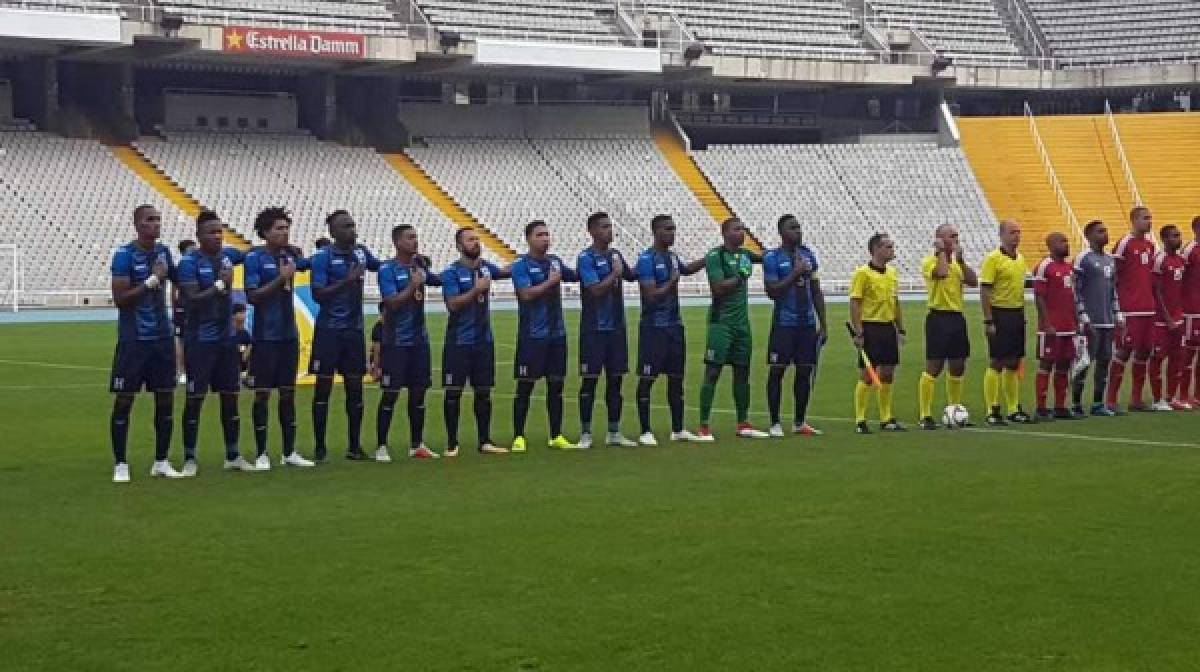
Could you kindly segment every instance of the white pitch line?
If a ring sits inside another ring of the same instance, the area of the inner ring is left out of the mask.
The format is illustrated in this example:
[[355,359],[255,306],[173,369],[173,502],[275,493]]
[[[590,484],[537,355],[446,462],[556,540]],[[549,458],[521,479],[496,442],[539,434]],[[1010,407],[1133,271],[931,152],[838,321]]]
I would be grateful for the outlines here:
[[41,367],[74,370],[110,371],[109,367],[100,367],[81,365],[63,364],[59,363],[24,360],[20,360],[0,359],[0,364],[22,365],[29,366],[37,366]]

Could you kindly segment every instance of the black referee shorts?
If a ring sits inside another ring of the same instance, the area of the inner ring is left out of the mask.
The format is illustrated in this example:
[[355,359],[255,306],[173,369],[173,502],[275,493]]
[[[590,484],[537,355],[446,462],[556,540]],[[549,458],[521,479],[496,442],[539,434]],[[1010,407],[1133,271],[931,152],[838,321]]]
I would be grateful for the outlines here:
[[965,359],[970,358],[970,344],[965,316],[960,312],[954,311],[932,310],[927,314],[925,322],[926,359],[939,361]]
[[[863,327],[864,351],[874,367],[893,367],[899,365],[899,339],[894,323],[864,322]],[[860,358],[859,364],[860,368],[865,368],[865,362]]]
[[993,359],[1003,359],[1024,358],[1026,354],[1026,324],[1024,310],[1020,308],[1005,308],[993,307],[992,313],[996,334],[988,338],[989,348],[989,357]]

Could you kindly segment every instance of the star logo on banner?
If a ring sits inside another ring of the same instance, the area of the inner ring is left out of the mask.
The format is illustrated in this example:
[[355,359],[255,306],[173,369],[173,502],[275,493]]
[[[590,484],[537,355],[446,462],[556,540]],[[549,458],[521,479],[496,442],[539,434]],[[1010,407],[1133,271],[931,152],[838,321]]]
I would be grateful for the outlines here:
[[233,30],[225,36],[226,42],[226,48],[230,50],[242,49],[244,45],[244,38],[243,34],[235,29]]

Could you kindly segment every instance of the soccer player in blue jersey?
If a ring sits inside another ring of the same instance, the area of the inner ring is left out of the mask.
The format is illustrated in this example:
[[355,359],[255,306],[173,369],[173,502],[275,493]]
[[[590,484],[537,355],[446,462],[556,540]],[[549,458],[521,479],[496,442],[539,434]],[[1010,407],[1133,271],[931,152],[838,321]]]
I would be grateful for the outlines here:
[[636,281],[636,273],[625,261],[620,252],[612,248],[613,224],[607,213],[597,212],[588,217],[587,227],[594,243],[578,255],[576,268],[581,286],[582,311],[579,340],[579,366],[582,382],[579,397],[581,428],[580,448],[586,449],[592,446],[591,428],[593,408],[598,380],[602,372],[606,375],[607,436],[606,445],[633,447],[637,443],[621,435],[620,426],[623,401],[621,390],[623,375],[628,372],[628,351],[622,281]]
[[244,282],[247,298],[254,307],[252,330],[253,343],[248,364],[247,386],[255,391],[252,415],[257,455],[255,464],[260,469],[270,469],[270,461],[267,452],[269,405],[272,390],[278,390],[277,412],[282,438],[282,466],[311,467],[315,464],[295,451],[296,423],[295,388],[299,358],[299,338],[294,315],[294,274],[308,267],[308,261],[290,244],[291,216],[282,207],[270,207],[258,213],[254,225],[256,233],[265,243],[247,253],[244,266]]
[[143,388],[155,394],[154,428],[155,432],[155,460],[150,472],[152,477],[180,478],[181,474],[172,467],[167,458],[172,434],[174,390],[176,375],[171,323],[168,311],[164,283],[176,274],[170,249],[158,242],[161,229],[161,214],[151,205],[140,205],[132,212],[137,239],[117,249],[111,263],[111,288],[113,300],[118,310],[118,336],[110,379],[110,389],[115,395],[110,421],[110,435],[114,461],[113,482],[126,483],[131,479],[126,455],[130,415],[136,394]]
[[366,370],[366,351],[363,320],[364,272],[377,272],[381,262],[364,246],[357,243],[356,222],[346,210],[338,210],[328,216],[326,222],[333,243],[316,253],[311,260],[311,285],[314,298],[319,305],[309,370],[317,379],[312,408],[315,443],[315,458],[321,462],[327,457],[326,430],[329,403],[335,373],[341,373],[344,382],[348,438],[346,458],[352,460],[369,459],[361,447],[361,428],[363,413],[363,395],[362,380]]
[[469,383],[474,391],[473,407],[476,423],[479,452],[483,454],[504,454],[509,450],[495,444],[490,436],[492,408],[491,392],[495,382],[494,338],[490,323],[489,294],[492,280],[510,277],[509,272],[483,260],[480,239],[476,231],[464,228],[456,231],[455,240],[460,257],[443,271],[441,278],[443,298],[449,314],[443,347],[442,368],[445,397],[443,410],[447,439],[446,457],[457,457],[459,450],[458,429],[463,388]]
[[578,282],[578,275],[556,256],[548,253],[552,237],[545,222],[535,219],[524,228],[529,251],[517,259],[512,268],[512,276],[518,299],[519,322],[514,370],[517,386],[513,412],[514,436],[512,452],[526,451],[524,431],[534,385],[538,379],[545,378],[547,387],[547,408],[550,430],[549,447],[561,450],[576,449],[576,445],[568,441],[562,434],[563,394],[567,355],[566,331],[562,308],[561,282]]
[[257,471],[256,467],[242,458],[239,451],[240,422],[238,400],[240,385],[240,356],[236,341],[232,315],[233,266],[243,260],[241,253],[222,244],[224,227],[216,212],[202,211],[196,220],[197,249],[180,261],[177,275],[180,293],[186,304],[188,316],[184,339],[185,365],[187,372],[187,395],[183,420],[183,440],[185,456],[183,474],[188,477],[197,475],[196,453],[202,407],[210,389],[219,395],[225,452],[224,468],[228,470]]
[[793,384],[794,406],[793,433],[814,437],[822,433],[806,421],[811,388],[819,349],[827,331],[824,297],[818,278],[818,261],[813,251],[803,243],[803,229],[796,217],[789,214],[780,218],[777,223],[782,246],[766,253],[764,260],[765,289],[774,302],[768,353],[769,374],[767,384],[768,406],[772,424],[768,433],[773,437],[784,437],[780,416],[783,379],[789,367],[795,366],[796,370]]
[[423,440],[426,393],[431,384],[431,356],[424,312],[425,286],[441,286],[441,277],[429,271],[423,259],[418,258],[418,234],[412,226],[402,225],[392,229],[392,239],[396,250],[395,257],[383,263],[378,274],[382,310],[380,319],[383,323],[380,356],[382,396],[377,409],[377,448],[375,459],[380,462],[391,462],[387,446],[389,429],[400,388],[408,389],[407,407],[410,426],[410,457],[422,459],[437,458],[438,454],[428,449]]
[[672,441],[692,441],[697,437],[683,427],[684,409],[684,378],[686,366],[686,339],[680,312],[678,285],[681,276],[694,275],[704,268],[704,259],[685,264],[671,249],[675,241],[676,225],[670,215],[657,215],[651,222],[654,245],[640,254],[636,268],[641,298],[641,311],[639,334],[637,405],[641,429],[640,444],[648,446],[658,445],[650,424],[651,391],[657,376],[668,376],[667,399],[670,410],[672,430],[670,436]]

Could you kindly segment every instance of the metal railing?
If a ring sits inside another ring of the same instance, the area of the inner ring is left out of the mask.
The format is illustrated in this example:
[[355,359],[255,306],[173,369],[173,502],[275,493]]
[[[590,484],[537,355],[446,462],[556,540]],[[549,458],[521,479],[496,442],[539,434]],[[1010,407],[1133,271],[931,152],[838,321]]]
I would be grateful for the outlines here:
[[1105,114],[1110,133],[1113,139],[1131,197],[1135,206],[1143,206],[1143,201],[1136,183],[1135,177],[1128,159],[1109,101],[1105,100]]
[[1021,31],[1025,42],[1035,48],[1037,58],[1041,60],[1052,60],[1049,46],[1038,24],[1030,18],[1025,0],[1007,0],[1006,9],[1013,25]]
[[1047,177],[1050,182],[1060,209],[1071,229],[1075,234],[1081,245],[1087,245],[1082,228],[1057,175],[1047,149],[1037,127],[1035,115],[1027,101],[1024,105],[1024,114],[1028,122],[1035,145]]

